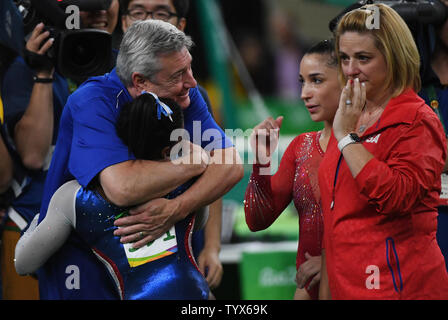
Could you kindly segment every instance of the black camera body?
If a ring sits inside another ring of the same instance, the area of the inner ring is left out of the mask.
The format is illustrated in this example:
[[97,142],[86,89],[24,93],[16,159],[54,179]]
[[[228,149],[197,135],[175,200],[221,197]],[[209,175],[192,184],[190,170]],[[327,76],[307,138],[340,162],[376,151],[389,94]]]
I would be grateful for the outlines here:
[[107,32],[102,30],[92,29],[67,29],[67,20],[71,16],[65,10],[68,6],[75,5],[79,11],[86,11],[107,10],[111,4],[111,0],[66,0],[62,1],[52,0],[14,0],[23,17],[23,26],[25,35],[30,34],[38,23],[44,22],[46,30],[50,32],[50,37],[55,39],[52,47],[47,51],[47,55],[51,60],[56,69],[60,74],[77,82],[81,82],[92,76],[101,75],[111,70],[112,62],[112,36]]
[[448,15],[446,6],[438,0],[396,0],[394,1],[362,0],[358,3],[362,5],[369,4],[382,3],[387,5],[394,9],[407,23],[413,23],[432,24],[437,25],[445,21]]
[[434,25],[441,25],[448,17],[448,9],[446,5],[439,0],[390,0],[386,1],[376,0],[361,0],[346,8],[336,17],[329,22],[329,27],[332,32],[335,28],[339,19],[346,13],[350,11],[361,7],[367,4],[375,4],[380,3],[388,5],[398,13],[408,25],[418,24],[427,25],[431,24]]

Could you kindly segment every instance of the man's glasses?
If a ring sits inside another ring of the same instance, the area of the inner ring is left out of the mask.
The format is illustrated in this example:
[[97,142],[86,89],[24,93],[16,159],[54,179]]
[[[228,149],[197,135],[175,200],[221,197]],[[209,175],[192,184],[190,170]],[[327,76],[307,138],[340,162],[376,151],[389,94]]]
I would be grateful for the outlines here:
[[178,15],[176,14],[163,9],[154,11],[146,11],[142,9],[138,8],[130,10],[129,10],[125,13],[133,20],[145,20],[149,18],[151,19],[158,20],[167,21],[171,19],[173,17],[178,17]]

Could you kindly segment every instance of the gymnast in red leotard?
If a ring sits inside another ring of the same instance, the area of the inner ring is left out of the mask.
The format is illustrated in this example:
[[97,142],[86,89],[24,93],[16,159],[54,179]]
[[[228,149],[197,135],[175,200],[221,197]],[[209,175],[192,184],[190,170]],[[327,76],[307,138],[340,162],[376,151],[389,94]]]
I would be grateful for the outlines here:
[[280,129],[283,117],[267,119],[255,127],[251,139],[252,150],[256,150],[256,162],[253,166],[253,170],[245,195],[245,211],[246,221],[251,231],[258,231],[268,228],[284,210],[292,199],[299,215],[299,242],[296,262],[297,272],[296,281],[298,285],[293,299],[318,299],[318,293],[320,276],[323,224],[318,181],[318,168],[323,156],[331,134],[333,118],[337,109],[341,90],[338,80],[337,71],[337,59],[334,53],[334,43],[330,40],[324,40],[313,47],[303,56],[300,67],[300,81],[302,85],[302,92],[301,96],[310,114],[312,121],[324,121],[324,127],[322,131],[305,133],[298,136],[290,143],[281,160],[279,168],[275,175],[265,174],[263,170],[269,169],[270,163],[269,150],[275,150],[278,143],[278,133]]

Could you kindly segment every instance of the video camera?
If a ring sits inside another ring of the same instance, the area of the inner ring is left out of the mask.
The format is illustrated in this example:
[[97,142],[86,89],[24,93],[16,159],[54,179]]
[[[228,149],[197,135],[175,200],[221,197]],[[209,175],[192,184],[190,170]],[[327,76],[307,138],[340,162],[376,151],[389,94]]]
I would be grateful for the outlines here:
[[47,55],[52,61],[56,69],[61,75],[79,82],[83,81],[91,76],[100,75],[110,71],[112,58],[112,39],[110,34],[106,31],[94,29],[67,29],[67,24],[66,22],[70,15],[65,10],[68,6],[75,5],[81,11],[88,11],[107,10],[110,6],[112,0],[14,0],[17,7],[23,18],[23,27],[25,35],[30,34],[38,23],[43,22],[50,33],[50,37],[55,39],[53,46],[47,51]]
[[361,7],[367,4],[371,4],[382,3],[387,5],[394,9],[403,19],[408,24],[414,24],[414,23],[438,25],[444,22],[448,16],[448,9],[446,5],[439,0],[391,0],[387,1],[375,0],[361,0],[346,8],[336,17],[329,22],[329,27],[332,32],[335,28],[339,19],[346,13]]

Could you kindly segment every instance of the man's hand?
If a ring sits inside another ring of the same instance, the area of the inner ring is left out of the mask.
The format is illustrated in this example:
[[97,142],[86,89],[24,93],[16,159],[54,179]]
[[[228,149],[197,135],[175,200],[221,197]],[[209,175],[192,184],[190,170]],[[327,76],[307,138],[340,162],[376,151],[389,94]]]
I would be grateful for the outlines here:
[[50,35],[50,31],[44,31],[44,27],[45,27],[43,23],[39,23],[34,29],[29,39],[26,44],[24,55],[25,60],[31,69],[33,69],[38,77],[48,78],[52,76],[54,71],[54,67],[52,61],[44,54],[50,49],[54,42],[54,38],[47,39]]
[[[204,171],[207,167],[210,161],[209,155],[202,147],[184,139],[174,146],[171,150],[170,158],[173,164],[192,164],[201,165]],[[182,156],[180,157],[175,157],[181,150]]]
[[159,198],[150,201],[129,211],[129,216],[118,219],[114,222],[115,226],[120,227],[114,233],[115,236],[121,236],[121,243],[129,243],[134,242],[133,247],[137,249],[142,247],[151,241],[155,240],[161,236],[166,232],[178,221],[184,218],[179,212],[180,204],[174,199]]
[[170,161],[166,160],[162,161],[131,160],[106,167],[100,174],[100,182],[106,196],[111,202],[120,207],[129,207],[147,202],[164,196],[189,180],[204,173],[208,166],[210,160],[207,152],[203,150],[200,146],[194,145],[189,142],[180,142],[172,148],[170,156],[175,157],[181,150],[187,154]]
[[298,288],[303,289],[305,285],[311,277],[313,277],[310,283],[307,288],[309,290],[316,285],[320,281],[321,271],[321,256],[312,257],[309,253],[305,253],[305,257],[307,261],[301,264],[297,272],[296,276],[296,280]]

